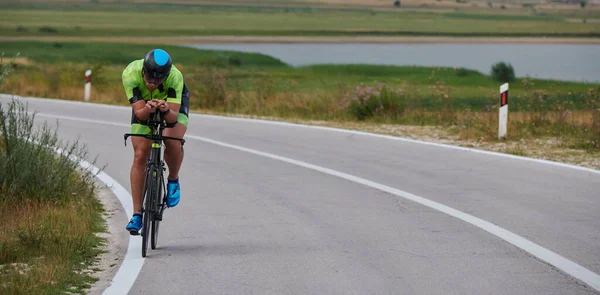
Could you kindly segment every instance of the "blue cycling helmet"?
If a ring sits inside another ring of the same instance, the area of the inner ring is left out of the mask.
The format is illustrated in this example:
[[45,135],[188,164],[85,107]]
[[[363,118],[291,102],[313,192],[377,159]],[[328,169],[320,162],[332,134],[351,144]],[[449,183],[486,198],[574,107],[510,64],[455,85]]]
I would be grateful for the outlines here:
[[172,65],[171,58],[167,52],[161,49],[153,49],[146,54],[143,65],[143,70],[144,78],[149,82],[157,85],[163,82],[168,76],[170,72]]

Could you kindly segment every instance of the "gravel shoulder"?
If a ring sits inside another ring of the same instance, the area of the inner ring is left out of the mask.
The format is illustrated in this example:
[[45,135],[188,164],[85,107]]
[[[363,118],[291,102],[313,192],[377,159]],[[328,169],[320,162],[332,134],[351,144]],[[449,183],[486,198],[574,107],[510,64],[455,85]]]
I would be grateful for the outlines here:
[[114,277],[122,263],[128,247],[129,239],[129,234],[124,230],[124,226],[127,222],[126,214],[117,198],[107,186],[98,182],[97,198],[101,203],[105,211],[103,215],[107,225],[107,232],[99,235],[107,241],[102,249],[103,253],[99,256],[95,265],[90,266],[90,269],[101,269],[91,275],[99,280],[87,291],[87,294],[102,294],[105,289],[109,287]]

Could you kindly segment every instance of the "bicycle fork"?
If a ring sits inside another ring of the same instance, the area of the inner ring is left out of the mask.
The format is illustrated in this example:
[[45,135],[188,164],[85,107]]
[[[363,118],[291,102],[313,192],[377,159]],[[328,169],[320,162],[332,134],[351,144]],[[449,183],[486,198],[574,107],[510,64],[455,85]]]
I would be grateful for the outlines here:
[[166,168],[162,153],[161,144],[154,142],[152,144],[152,155],[151,157],[152,161],[151,165],[152,169],[152,176],[154,180],[153,194],[154,198],[152,205],[153,220],[162,221],[164,211],[166,204],[166,189],[164,179],[164,175],[166,171]]

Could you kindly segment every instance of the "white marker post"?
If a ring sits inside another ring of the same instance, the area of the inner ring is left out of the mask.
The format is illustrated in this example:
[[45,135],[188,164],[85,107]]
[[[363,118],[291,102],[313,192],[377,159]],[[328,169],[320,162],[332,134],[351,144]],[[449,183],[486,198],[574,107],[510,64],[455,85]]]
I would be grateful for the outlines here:
[[503,139],[507,136],[507,132],[508,110],[508,93],[509,85],[510,84],[506,83],[500,86],[500,97],[499,120],[499,124],[498,135],[499,139]]
[[89,101],[91,94],[91,76],[92,70],[87,70],[85,73],[85,78],[84,95],[84,99],[85,101]]

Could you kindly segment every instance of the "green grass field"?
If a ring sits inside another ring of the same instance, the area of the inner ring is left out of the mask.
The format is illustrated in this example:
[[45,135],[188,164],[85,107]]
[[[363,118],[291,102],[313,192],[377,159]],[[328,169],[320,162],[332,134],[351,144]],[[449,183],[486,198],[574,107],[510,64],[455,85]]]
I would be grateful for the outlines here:
[[219,51],[197,50],[184,47],[168,45],[141,45],[121,43],[78,43],[56,42],[0,42],[0,52],[4,52],[6,57],[12,56],[19,51],[21,56],[40,63],[82,63],[92,65],[98,63],[103,63],[115,65],[125,65],[135,59],[143,58],[149,49],[155,47],[160,46],[177,58],[176,62],[184,64],[187,63],[205,63],[218,62],[222,59],[237,58],[243,58],[245,66],[258,66],[263,67],[282,66],[286,66],[283,62],[268,56],[257,54]]
[[103,3],[59,4],[58,3],[0,4],[0,36],[194,36],[229,35],[244,36],[248,35],[271,36],[339,36],[358,35],[399,36],[403,35],[414,36],[424,35],[433,36],[533,36],[600,37],[600,22],[579,23],[567,22],[566,17],[599,17],[600,13],[594,11],[584,14],[571,12],[559,13],[535,13],[518,10],[507,12],[496,10],[457,11],[448,9],[443,11],[413,10],[408,9],[377,11],[370,9],[352,9],[332,8],[245,6],[241,4],[231,5],[185,4]]
[[[242,92],[255,90],[258,80],[269,80],[271,91],[282,93],[290,91],[309,95],[321,91],[336,92],[342,87],[351,89],[362,83],[366,84],[385,83],[397,88],[402,88],[407,94],[418,95],[427,109],[435,109],[440,106],[433,103],[440,91],[433,86],[439,81],[443,81],[445,87],[452,88],[453,103],[457,106],[468,105],[474,108],[480,108],[495,101],[499,83],[493,80],[489,75],[466,69],[436,68],[404,66],[352,65],[319,65],[294,68],[276,59],[265,55],[228,51],[199,50],[185,47],[173,46],[110,43],[18,42],[0,42],[0,50],[7,58],[19,52],[21,58],[25,58],[36,63],[16,70],[7,82],[7,87],[17,87],[15,83],[29,75],[33,84],[45,85],[39,69],[43,65],[55,64],[51,67],[46,66],[43,71],[58,70],[63,77],[72,76],[74,81],[64,78],[62,84],[77,87],[80,82],[78,77],[85,68],[99,68],[94,78],[104,87],[120,89],[120,71],[132,60],[142,58],[148,50],[158,47],[163,48],[171,53],[175,63],[181,67],[193,89],[200,88],[195,86],[207,75],[205,69],[211,69],[211,75],[218,73],[227,79],[228,85]],[[582,105],[577,95],[585,92],[595,84],[533,79],[535,89],[540,89],[558,99],[573,101],[573,107],[578,108]],[[511,83],[511,95],[517,96],[527,94],[522,81],[518,80]],[[516,99],[510,109],[517,110],[527,110],[528,105]]]

